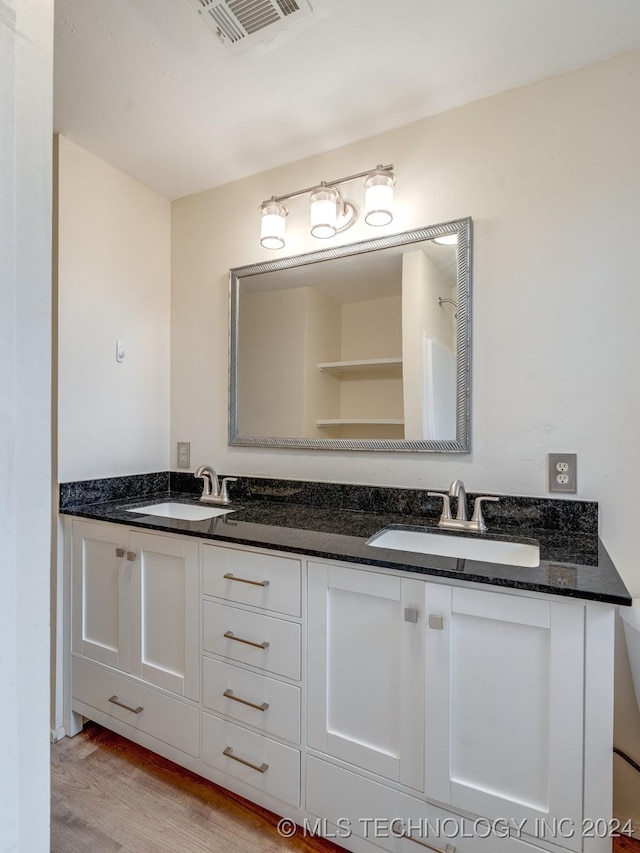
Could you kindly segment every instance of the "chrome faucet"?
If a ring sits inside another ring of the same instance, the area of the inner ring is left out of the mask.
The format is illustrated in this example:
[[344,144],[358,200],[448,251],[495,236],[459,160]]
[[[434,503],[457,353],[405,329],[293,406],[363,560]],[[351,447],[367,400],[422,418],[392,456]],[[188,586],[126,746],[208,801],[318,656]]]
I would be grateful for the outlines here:
[[450,498],[453,497],[457,498],[457,509],[456,520],[458,521],[467,522],[466,492],[464,484],[460,479],[457,479],[452,482],[448,493]]
[[228,483],[237,481],[237,477],[226,477],[220,482],[217,472],[210,466],[203,465],[198,468],[193,476],[204,480],[203,491],[199,501],[208,503],[230,504],[231,500],[228,493]]
[[[442,529],[463,530],[471,532],[483,533],[487,530],[482,511],[482,501],[498,502],[499,498],[492,496],[479,496],[475,498],[473,514],[471,520],[467,520],[466,492],[464,484],[459,478],[452,482],[448,492],[427,492],[428,496],[441,498],[443,502],[443,509],[438,524]],[[451,497],[457,498],[457,511],[455,520],[451,515],[450,502]]]

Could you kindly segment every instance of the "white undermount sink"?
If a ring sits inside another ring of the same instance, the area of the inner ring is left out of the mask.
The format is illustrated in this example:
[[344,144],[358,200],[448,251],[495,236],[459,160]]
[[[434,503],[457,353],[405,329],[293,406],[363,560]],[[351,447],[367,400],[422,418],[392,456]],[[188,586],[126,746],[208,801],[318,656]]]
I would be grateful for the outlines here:
[[235,510],[230,509],[220,508],[211,506],[186,504],[175,502],[166,502],[128,509],[127,512],[191,521],[199,521],[227,514]]
[[470,559],[515,566],[528,567],[537,567],[540,563],[539,545],[535,544],[492,539],[474,538],[470,536],[450,535],[425,530],[389,528],[378,532],[368,539],[366,544],[375,547],[414,552],[464,559]]

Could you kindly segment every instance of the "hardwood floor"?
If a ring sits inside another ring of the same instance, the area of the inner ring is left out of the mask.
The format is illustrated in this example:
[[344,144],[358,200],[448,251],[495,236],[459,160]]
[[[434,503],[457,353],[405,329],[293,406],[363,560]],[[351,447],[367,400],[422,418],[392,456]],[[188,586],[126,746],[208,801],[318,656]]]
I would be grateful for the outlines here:
[[[277,817],[105,729],[91,723],[76,738],[63,740],[52,746],[52,794],[51,853],[225,853],[294,853],[344,853],[341,848],[319,838],[305,837],[300,833],[289,839],[281,838],[276,829]],[[614,840],[614,853],[640,853],[640,841],[621,838]]]
[[277,817],[174,764],[94,724],[88,724],[80,735],[52,745],[52,792],[51,853],[250,853],[255,850],[264,853],[337,853],[339,848],[327,841],[297,835],[290,839],[281,838],[276,829]]

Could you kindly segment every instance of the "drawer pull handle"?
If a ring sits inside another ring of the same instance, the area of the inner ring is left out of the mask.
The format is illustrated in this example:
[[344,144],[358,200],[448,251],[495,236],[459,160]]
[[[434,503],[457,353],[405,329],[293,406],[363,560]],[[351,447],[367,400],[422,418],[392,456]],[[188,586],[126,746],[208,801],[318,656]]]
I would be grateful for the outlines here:
[[226,631],[223,637],[258,648],[263,649],[263,650],[268,648],[270,644],[266,641],[259,643],[235,636],[232,631]]
[[456,847],[447,843],[446,847],[442,848],[434,846],[420,839],[413,837],[409,832],[404,832],[401,836],[435,853],[455,853]]
[[237,577],[232,574],[233,573],[228,572],[223,575],[223,578],[247,584],[252,585],[263,587],[269,586],[269,580],[258,581]]
[[264,773],[268,770],[269,766],[266,762],[258,766],[234,754],[232,747],[228,746],[223,750],[223,755],[232,759],[260,773]]
[[113,695],[108,701],[133,713],[138,714],[144,710],[142,705],[135,708],[120,702],[117,695]]
[[231,689],[224,690],[223,696],[237,702],[263,712],[269,708],[269,703],[264,702],[259,705],[248,700],[235,696]]
[[125,553],[125,549],[123,548],[116,548],[116,555],[119,559],[120,558],[124,557]]

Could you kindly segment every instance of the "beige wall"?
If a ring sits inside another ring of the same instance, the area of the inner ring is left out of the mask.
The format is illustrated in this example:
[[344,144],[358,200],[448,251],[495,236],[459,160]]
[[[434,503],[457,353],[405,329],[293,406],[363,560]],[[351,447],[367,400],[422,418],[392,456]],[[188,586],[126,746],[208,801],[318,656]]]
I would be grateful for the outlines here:
[[304,402],[303,388],[305,372],[304,359],[305,341],[306,289],[284,289],[276,291],[261,291],[242,294],[243,335],[240,340],[238,358],[243,381],[239,389],[238,408],[239,432],[244,435],[286,436],[303,434]]
[[[346,361],[402,357],[402,299],[399,291],[397,296],[352,302],[342,304],[342,352],[341,359]],[[392,370],[373,374],[345,374],[340,381],[340,415],[345,418],[400,419],[404,418],[402,381],[399,371]],[[396,427],[384,428],[380,427],[372,437],[404,437],[404,431]],[[356,437],[368,436],[364,427],[357,427],[350,431],[346,428],[339,434],[342,438],[352,434]]]
[[[345,147],[173,203],[172,379],[172,464],[176,440],[191,440],[193,464],[211,463],[224,472],[444,489],[456,476],[465,479],[467,489],[546,496],[545,455],[551,451],[577,451],[579,498],[600,501],[601,536],[633,594],[640,596],[637,536],[637,488],[640,469],[640,396],[634,390],[633,371],[639,362],[640,260],[636,242],[640,223],[640,172],[637,167],[640,52],[632,53],[473,104]],[[362,170],[382,161],[395,163],[397,216],[390,227],[374,231],[362,223],[322,247],[467,216],[474,219],[472,450],[467,456],[291,451],[227,447],[227,274],[228,268],[319,248],[307,234],[305,200],[291,203],[286,250],[272,254],[260,247],[257,208],[262,198]],[[618,743],[640,760],[640,722],[622,683],[618,692]],[[635,816],[640,820],[640,785],[634,776]]]
[[342,340],[341,359],[346,361],[379,358],[398,358],[402,356],[402,315],[400,286],[396,295],[367,300],[345,302],[342,306]]
[[318,363],[338,360],[340,356],[340,305],[311,287],[268,291],[243,292],[241,300],[242,325],[243,331],[238,348],[238,372],[242,379],[238,391],[238,432],[244,436],[295,437],[315,438],[327,436],[316,425],[317,419],[337,416],[339,409],[339,386],[332,377],[318,369]]
[[320,438],[327,437],[327,433],[315,425],[318,419],[337,417],[339,412],[340,383],[335,377],[318,369],[318,364],[340,360],[340,353],[342,322],[340,307],[334,300],[313,288],[305,288],[306,296],[304,379],[304,421],[303,430],[300,434],[310,438]]
[[[59,139],[58,271],[59,315],[58,481],[167,470],[169,458],[170,262],[170,228],[171,208],[169,202],[63,137]],[[123,339],[126,351],[125,361],[116,363],[116,339]]]
[[[640,257],[635,248],[640,177],[633,168],[637,136],[633,109],[640,76],[640,53],[634,53],[492,98],[328,153],[173,203],[172,378],[172,462],[175,440],[191,440],[194,465],[207,461],[239,473],[442,487],[461,474],[470,488],[538,495],[546,494],[545,453],[561,448],[579,453],[579,497],[602,502],[602,533],[629,584],[640,594],[640,572],[636,570],[634,541],[619,493],[633,489],[640,452],[633,425],[640,420],[640,399],[629,393],[625,370],[637,353],[635,316],[640,290],[632,284],[640,269]],[[291,451],[227,447],[227,274],[230,266],[266,260],[319,247],[306,233],[305,203],[290,211],[287,249],[269,253],[260,247],[256,198],[305,185],[313,175],[340,176],[381,158],[396,162],[396,220],[387,228],[374,230],[361,223],[342,236],[342,243],[471,214],[474,220],[472,453],[463,456]]]

